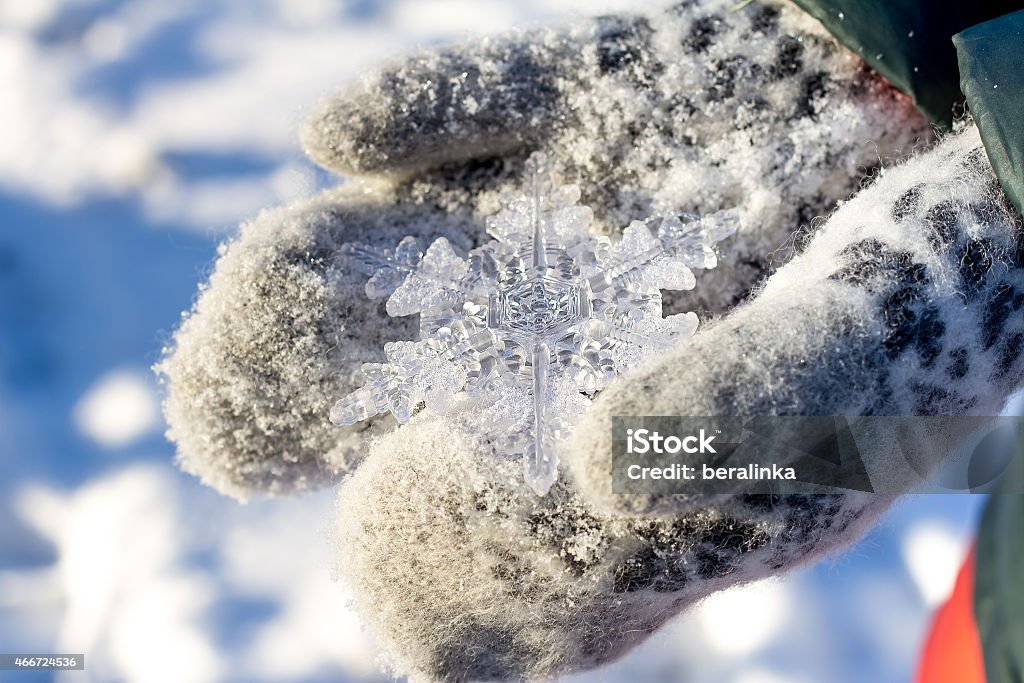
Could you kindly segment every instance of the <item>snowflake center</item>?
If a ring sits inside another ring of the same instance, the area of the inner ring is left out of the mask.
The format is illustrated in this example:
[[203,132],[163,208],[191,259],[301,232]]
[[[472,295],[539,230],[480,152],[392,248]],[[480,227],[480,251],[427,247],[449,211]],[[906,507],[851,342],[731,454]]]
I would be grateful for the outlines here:
[[566,281],[544,275],[537,275],[515,282],[505,283],[492,298],[490,327],[530,337],[539,337],[562,331],[576,323],[584,316],[589,302],[580,284]]

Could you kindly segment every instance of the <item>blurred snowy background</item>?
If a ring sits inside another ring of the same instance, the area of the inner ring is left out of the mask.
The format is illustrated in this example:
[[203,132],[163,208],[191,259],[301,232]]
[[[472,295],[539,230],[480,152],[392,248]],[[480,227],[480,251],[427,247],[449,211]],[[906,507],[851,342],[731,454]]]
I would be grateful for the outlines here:
[[[347,606],[345,587],[331,581],[326,529],[333,494],[237,505],[174,470],[149,367],[211,266],[217,241],[260,208],[301,197],[337,181],[305,161],[296,142],[297,123],[314,99],[380,60],[421,45],[503,29],[512,24],[628,6],[630,2],[599,0],[0,0],[0,550],[0,652],[86,652],[88,670],[58,675],[57,680],[204,683],[215,681],[348,681],[380,679],[376,650]],[[971,496],[921,496],[907,501],[849,555],[790,577],[716,596],[611,668],[572,677],[575,682],[804,683],[908,680],[930,611],[948,592],[982,500]],[[53,675],[0,672],[3,680],[46,681]]]

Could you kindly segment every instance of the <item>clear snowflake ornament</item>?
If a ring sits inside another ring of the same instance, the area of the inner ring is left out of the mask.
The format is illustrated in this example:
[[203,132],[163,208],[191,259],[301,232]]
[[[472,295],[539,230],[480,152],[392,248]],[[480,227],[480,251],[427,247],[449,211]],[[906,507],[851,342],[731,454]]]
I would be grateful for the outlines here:
[[538,495],[545,495],[558,477],[556,443],[565,439],[593,396],[612,379],[695,333],[698,321],[694,312],[663,317],[661,290],[689,290],[696,285],[692,270],[716,267],[715,244],[735,231],[739,221],[736,210],[721,211],[701,219],[690,214],[659,216],[629,224],[618,242],[588,233],[593,211],[577,204],[580,194],[576,185],[554,186],[548,159],[536,153],[527,162],[528,191],[502,198],[503,209],[486,223],[491,240],[460,258],[445,238],[437,238],[423,253],[414,237],[404,238],[392,252],[352,243],[340,248],[369,278],[365,288],[371,300],[387,297],[386,310],[390,316],[420,315],[420,340],[391,342],[384,346],[386,362],[364,364],[365,385],[332,406],[331,421],[338,425],[350,425],[388,411],[404,424],[421,404],[430,411],[478,410],[481,434],[501,452],[523,457],[525,480]]

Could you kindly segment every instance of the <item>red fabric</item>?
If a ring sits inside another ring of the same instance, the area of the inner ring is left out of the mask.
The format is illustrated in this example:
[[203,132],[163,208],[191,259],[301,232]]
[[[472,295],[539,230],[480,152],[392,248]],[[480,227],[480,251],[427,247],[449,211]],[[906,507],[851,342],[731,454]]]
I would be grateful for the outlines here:
[[985,683],[983,657],[973,610],[973,598],[975,553],[972,548],[960,571],[951,597],[936,613],[919,664],[915,683]]

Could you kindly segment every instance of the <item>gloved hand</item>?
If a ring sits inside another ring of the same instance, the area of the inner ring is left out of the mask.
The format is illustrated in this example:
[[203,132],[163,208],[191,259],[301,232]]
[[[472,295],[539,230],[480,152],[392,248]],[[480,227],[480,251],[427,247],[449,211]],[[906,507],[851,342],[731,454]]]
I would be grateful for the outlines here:
[[595,208],[598,229],[610,234],[658,209],[702,213],[738,206],[744,223],[717,269],[703,275],[696,291],[680,304],[724,313],[790,251],[792,232],[847,197],[879,163],[911,152],[931,131],[906,100],[841,48],[815,22],[790,6],[759,3],[730,14],[727,2],[679,5],[645,16],[605,18],[562,29],[541,30],[423,55],[389,67],[327,101],[302,134],[311,156],[343,174],[388,176],[375,182],[352,181],[313,200],[261,214],[223,248],[215,270],[158,368],[169,384],[165,410],[182,467],[239,498],[259,489],[281,493],[329,482],[360,459],[364,437],[395,426],[390,417],[340,430],[327,423],[325,407],[354,388],[360,363],[381,359],[382,342],[410,338],[416,321],[389,318],[363,295],[362,282],[335,253],[339,243],[362,241],[392,247],[405,235],[443,235],[464,250],[483,239],[483,218],[497,210],[500,191],[520,187],[521,162],[533,148],[544,148],[563,181],[582,185],[584,202]]
[[[610,493],[611,414],[704,414],[993,415],[1023,378],[1024,284],[1019,218],[1006,205],[973,127],[893,170],[835,212],[800,254],[770,278],[758,295],[673,352],[616,381],[598,397],[565,450],[573,477],[563,477],[546,497],[536,498],[524,485],[518,461],[498,461],[459,418],[422,416],[371,445],[367,459],[342,487],[337,514],[339,566],[356,588],[356,603],[392,654],[395,669],[429,681],[540,678],[613,660],[684,608],[722,587],[779,574],[852,543],[894,501],[894,496],[865,493],[769,496],[736,494],[702,501],[675,495],[622,496]],[[884,435],[865,459],[869,476],[897,491],[902,474],[894,434]],[[924,438],[918,452],[927,468],[949,455]],[[942,434],[934,443],[953,444]]]
[[[685,3],[649,15],[601,19],[561,30],[541,30],[428,54],[388,68],[326,103],[303,136],[313,158],[342,173],[378,176],[325,194],[316,200],[262,215],[225,248],[214,274],[160,366],[168,381],[166,412],[183,467],[228,493],[285,492],[325,483],[367,458],[343,487],[339,515],[342,563],[378,636],[395,651],[399,669],[446,680],[540,676],[599,663],[618,655],[695,599],[728,585],[784,570],[851,542],[891,500],[863,494],[775,499],[740,496],[699,509],[672,497],[623,502],[603,489],[608,415],[990,411],[1018,384],[1019,298],[1009,266],[1016,258],[1016,230],[973,131],[953,140],[889,174],[836,214],[799,256],[761,287],[759,282],[803,243],[790,234],[853,193],[867,171],[913,151],[930,133],[911,105],[792,6],[756,3],[731,14],[731,2]],[[694,292],[670,304],[726,316],[671,355],[617,381],[600,396],[564,457],[571,466],[547,498],[537,498],[455,420],[422,416],[397,431],[390,417],[339,430],[326,421],[331,402],[355,388],[359,364],[380,359],[382,342],[410,338],[414,321],[390,318],[363,296],[361,280],[335,252],[344,241],[394,246],[404,235],[444,235],[459,249],[477,245],[500,192],[518,186],[521,162],[532,149],[544,149],[563,181],[577,183],[607,234],[656,210],[714,211],[737,206],[744,226]],[[669,514],[629,520],[623,512]],[[388,433],[372,447],[366,437]]]

